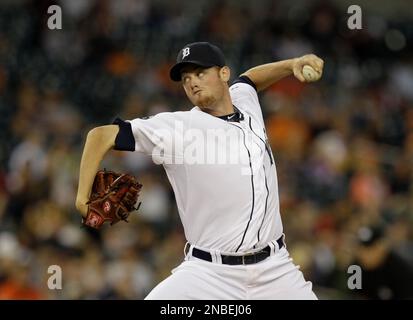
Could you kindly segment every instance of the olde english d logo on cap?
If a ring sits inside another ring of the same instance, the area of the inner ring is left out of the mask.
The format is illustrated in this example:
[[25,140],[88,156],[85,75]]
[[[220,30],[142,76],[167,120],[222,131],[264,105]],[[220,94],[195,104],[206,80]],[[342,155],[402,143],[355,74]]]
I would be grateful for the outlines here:
[[187,56],[190,54],[190,49],[191,48],[187,47],[185,49],[184,47],[182,54],[183,52],[182,60]]

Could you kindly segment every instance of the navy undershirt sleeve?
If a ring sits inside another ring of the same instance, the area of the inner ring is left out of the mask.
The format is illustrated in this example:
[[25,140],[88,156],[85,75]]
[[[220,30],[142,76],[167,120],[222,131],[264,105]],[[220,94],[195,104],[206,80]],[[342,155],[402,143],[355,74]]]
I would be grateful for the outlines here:
[[119,131],[116,137],[115,141],[115,145],[114,149],[116,150],[127,151],[135,151],[135,139],[132,130],[131,123],[123,121],[122,119],[118,118],[117,118],[111,123],[119,126]]

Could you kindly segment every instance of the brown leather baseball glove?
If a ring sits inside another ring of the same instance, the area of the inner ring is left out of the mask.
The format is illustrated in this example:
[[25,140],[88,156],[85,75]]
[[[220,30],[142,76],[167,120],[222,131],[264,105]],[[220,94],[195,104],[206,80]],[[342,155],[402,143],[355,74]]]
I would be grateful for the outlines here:
[[131,211],[138,210],[140,204],[135,208],[142,185],[137,180],[134,176],[127,174],[121,174],[111,171],[101,170],[97,172],[92,188],[90,199],[88,202],[88,209],[86,218],[83,219],[82,223],[88,226],[98,229],[107,221],[112,225],[122,220],[126,221]]

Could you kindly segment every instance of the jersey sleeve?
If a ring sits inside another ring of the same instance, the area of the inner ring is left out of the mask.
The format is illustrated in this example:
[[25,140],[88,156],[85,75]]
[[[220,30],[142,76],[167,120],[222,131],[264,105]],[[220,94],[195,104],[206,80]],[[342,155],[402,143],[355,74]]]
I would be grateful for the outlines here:
[[259,121],[263,124],[263,119],[262,112],[255,84],[246,76],[241,76],[235,79],[230,87],[230,93],[233,104],[238,108],[244,112],[248,114]]
[[113,123],[119,126],[119,131],[116,137],[114,149],[117,150],[141,152],[154,157],[168,157],[173,155],[174,126],[176,126],[176,120],[172,113],[167,112],[156,115],[152,117],[144,118],[138,118],[125,121],[117,117]]
[[237,83],[242,83],[250,85],[255,91],[256,93],[257,91],[257,90],[256,86],[252,80],[248,77],[244,75],[243,75],[234,80],[232,84],[233,85]]

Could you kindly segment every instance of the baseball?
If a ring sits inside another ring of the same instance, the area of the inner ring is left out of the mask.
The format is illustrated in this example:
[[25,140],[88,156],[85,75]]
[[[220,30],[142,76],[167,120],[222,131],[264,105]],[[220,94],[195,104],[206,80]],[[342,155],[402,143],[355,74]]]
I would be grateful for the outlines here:
[[321,75],[309,65],[305,65],[302,70],[303,75],[306,81],[311,82],[316,81],[320,79]]

